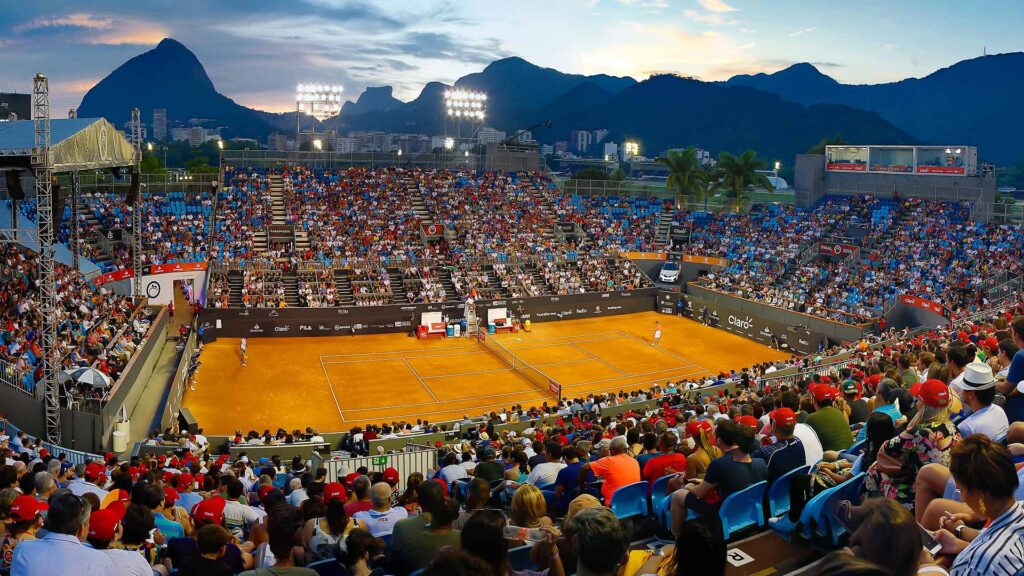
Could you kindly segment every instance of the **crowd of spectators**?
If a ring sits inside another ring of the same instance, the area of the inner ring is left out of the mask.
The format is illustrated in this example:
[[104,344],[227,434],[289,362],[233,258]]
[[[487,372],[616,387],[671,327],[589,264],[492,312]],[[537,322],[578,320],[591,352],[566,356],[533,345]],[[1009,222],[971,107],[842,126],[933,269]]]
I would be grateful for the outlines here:
[[[76,270],[58,263],[55,268],[57,309],[55,317],[57,336],[56,354],[62,369],[93,366],[116,380],[141,342],[149,327],[149,318],[135,309],[131,299],[108,292],[104,288],[94,289]],[[31,393],[42,376],[41,317],[38,285],[40,274],[37,255],[14,244],[2,244],[0,248],[0,308],[3,324],[0,328],[0,369],[5,371],[5,380],[15,383]],[[88,398],[102,397],[102,390],[82,389]]]
[[269,179],[265,171],[250,168],[242,170],[228,165],[225,169],[225,185],[218,195],[217,217],[210,245],[210,259],[219,264],[246,266],[259,263],[266,263],[266,255],[257,254],[253,240],[256,234],[265,234],[271,219],[271,199],[269,193]]
[[671,207],[671,200],[594,195],[584,196],[573,194],[553,198],[554,209],[559,222],[579,225],[593,242],[594,248],[602,253],[613,254],[620,251],[657,252],[662,250],[663,242],[656,237],[663,209]]

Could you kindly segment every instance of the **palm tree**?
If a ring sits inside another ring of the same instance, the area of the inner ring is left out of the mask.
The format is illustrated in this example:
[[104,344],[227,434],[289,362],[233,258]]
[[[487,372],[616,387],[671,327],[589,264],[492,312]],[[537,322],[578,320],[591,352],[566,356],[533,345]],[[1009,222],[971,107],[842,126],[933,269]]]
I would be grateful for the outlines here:
[[738,156],[725,152],[720,154],[716,170],[721,174],[722,182],[727,188],[732,199],[734,210],[738,210],[749,197],[746,193],[747,188],[753,186],[760,186],[771,192],[774,188],[766,175],[758,171],[767,167],[767,163],[759,158],[753,150],[748,150]]
[[658,157],[656,162],[667,167],[669,174],[667,182],[668,187],[675,190],[677,207],[687,206],[691,200],[695,201],[705,192],[704,185],[706,173],[702,168],[697,158],[697,152],[695,147],[690,147],[682,151],[674,151],[669,153],[667,157]]
[[831,137],[822,138],[819,143],[812,147],[806,152],[809,154],[825,154],[825,146],[840,145],[848,144],[842,137],[840,133],[837,132]]

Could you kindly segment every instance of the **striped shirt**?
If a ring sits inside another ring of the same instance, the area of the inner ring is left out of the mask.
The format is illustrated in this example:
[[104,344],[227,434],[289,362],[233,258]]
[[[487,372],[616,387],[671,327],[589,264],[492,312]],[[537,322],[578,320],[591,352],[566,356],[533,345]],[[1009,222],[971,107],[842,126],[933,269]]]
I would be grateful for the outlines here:
[[992,521],[990,525],[983,529],[964,551],[958,554],[950,572],[951,576],[1014,576],[1024,571],[1024,504],[1016,502],[1008,511]]

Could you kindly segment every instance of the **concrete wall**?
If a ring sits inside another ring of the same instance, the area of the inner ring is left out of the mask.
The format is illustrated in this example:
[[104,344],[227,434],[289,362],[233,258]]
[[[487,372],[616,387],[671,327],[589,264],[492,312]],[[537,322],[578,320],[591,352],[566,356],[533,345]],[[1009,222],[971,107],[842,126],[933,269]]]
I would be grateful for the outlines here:
[[810,208],[824,195],[873,195],[890,199],[896,190],[902,198],[916,197],[949,200],[971,200],[974,204],[972,218],[986,223],[991,217],[996,188],[995,177],[925,174],[846,172],[825,170],[825,155],[797,155],[795,172],[796,206]]

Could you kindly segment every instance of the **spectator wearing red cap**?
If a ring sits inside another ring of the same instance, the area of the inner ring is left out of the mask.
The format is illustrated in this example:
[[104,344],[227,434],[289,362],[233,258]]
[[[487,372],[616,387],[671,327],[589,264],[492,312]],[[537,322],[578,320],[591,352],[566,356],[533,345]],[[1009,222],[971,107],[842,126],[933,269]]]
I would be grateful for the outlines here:
[[768,482],[770,483],[790,471],[807,464],[805,451],[800,439],[794,436],[794,431],[797,424],[795,413],[789,407],[783,407],[770,412],[771,434],[776,440],[773,444],[760,447],[750,457],[765,461],[768,467]]
[[196,480],[194,476],[188,472],[183,472],[175,477],[174,484],[179,496],[178,505],[186,511],[191,511],[197,503],[203,500],[202,495],[197,492],[193,491]]
[[133,500],[147,507],[153,515],[155,526],[168,538],[185,538],[185,528],[179,523],[166,517],[163,512],[167,507],[167,496],[164,490],[157,485],[139,484],[133,490]]
[[117,575],[144,576],[149,576],[153,574],[153,569],[144,556],[135,551],[127,550],[111,546],[120,540],[123,532],[121,523],[126,514],[126,508],[122,505],[118,504],[94,511],[90,516],[87,541],[94,549],[99,550],[108,556],[117,568]]
[[366,476],[353,473],[346,476],[346,481],[350,481],[354,499],[346,503],[345,508],[345,513],[350,517],[354,517],[356,513],[372,509],[372,503],[370,499],[370,490],[371,484],[370,479]]
[[854,441],[846,416],[840,410],[833,406],[833,400],[839,394],[838,390],[826,384],[819,383],[809,385],[808,389],[815,411],[808,416],[806,424],[812,428],[817,435],[825,451],[842,451],[850,447]]
[[[41,539],[21,541],[14,551],[11,573],[20,576],[51,576],[55,574],[85,574],[103,576],[112,576],[117,573],[113,562],[102,552],[85,547],[82,542],[87,536],[90,509],[88,503],[73,494],[57,492],[50,500],[45,527],[48,533]],[[34,507],[38,505],[32,498]]]
[[45,506],[42,502],[37,501],[33,496],[22,495],[15,498],[11,504],[6,522],[6,532],[0,540],[0,573],[9,573],[14,552],[19,543],[30,540],[35,540],[35,534],[42,526],[43,522],[41,514]]
[[685,478],[694,479],[703,478],[708,467],[712,461],[722,455],[714,439],[713,426],[712,422],[708,420],[691,420],[684,426],[688,443],[692,448],[687,458],[687,465]]
[[92,462],[85,465],[80,473],[77,465],[75,471],[77,478],[69,483],[68,489],[77,496],[81,496],[87,493],[95,493],[101,502],[107,495],[108,491],[103,488],[107,480],[104,466],[96,462]]
[[884,497],[897,500],[910,510],[914,511],[914,484],[919,470],[930,462],[949,466],[950,450],[962,439],[956,427],[950,420],[950,389],[943,381],[932,379],[922,383],[917,396],[921,406],[904,431],[883,445],[874,464],[868,469],[866,487],[869,492],[879,493]]
[[301,539],[307,551],[307,558],[310,562],[323,559],[333,559],[337,557],[338,552],[345,552],[345,537],[358,524],[345,513],[345,504],[347,497],[347,491],[341,482],[332,482],[324,485],[322,495],[325,506],[325,513],[324,517],[313,518],[307,521],[303,528]]
[[[228,566],[233,575],[253,566],[253,556],[249,552],[254,545],[250,542],[246,542],[240,546],[231,540],[231,535],[224,527],[225,520],[224,511],[226,504],[225,498],[214,496],[198,503],[192,511],[192,517],[196,528],[193,532],[192,537],[170,540],[167,545],[167,557],[173,567],[185,571],[179,574],[202,574],[192,563],[201,557],[207,557],[211,552],[203,552],[213,546],[208,542],[205,549],[202,542],[204,529],[210,538],[210,527],[221,528],[228,536],[228,542],[216,558]],[[208,565],[210,562],[199,562],[199,565]]]

